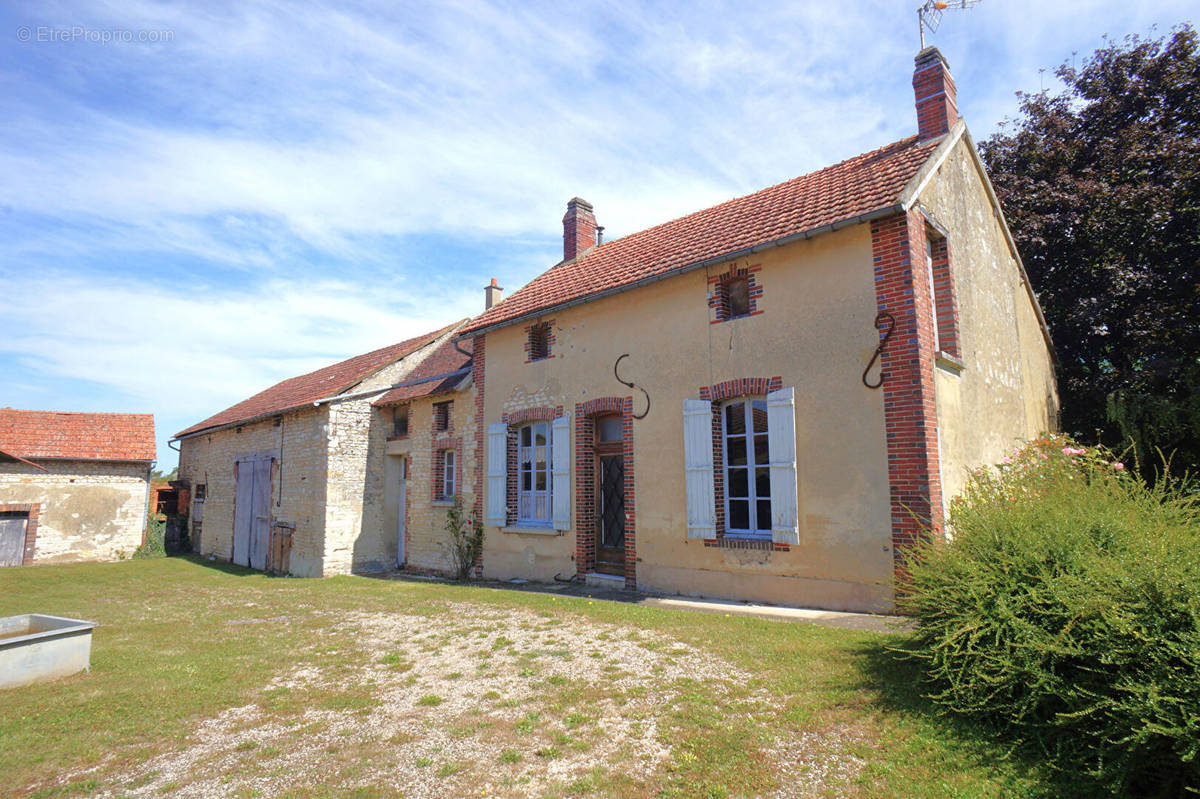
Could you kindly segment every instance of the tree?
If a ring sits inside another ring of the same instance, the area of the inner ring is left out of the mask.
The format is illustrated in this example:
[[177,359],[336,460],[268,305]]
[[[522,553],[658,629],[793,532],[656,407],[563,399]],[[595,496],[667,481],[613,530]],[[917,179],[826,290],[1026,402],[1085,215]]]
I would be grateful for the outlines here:
[[980,145],[1020,253],[1042,302],[1061,364],[1059,375],[1064,429],[1076,436],[1098,440],[1119,451],[1133,443],[1143,470],[1157,463],[1156,449],[1173,456],[1173,471],[1200,467],[1200,52],[1194,29],[1182,25],[1163,38],[1147,40],[1132,36],[1098,50],[1077,69],[1064,63],[1056,72],[1067,88],[1061,93],[1021,94],[1021,117]]

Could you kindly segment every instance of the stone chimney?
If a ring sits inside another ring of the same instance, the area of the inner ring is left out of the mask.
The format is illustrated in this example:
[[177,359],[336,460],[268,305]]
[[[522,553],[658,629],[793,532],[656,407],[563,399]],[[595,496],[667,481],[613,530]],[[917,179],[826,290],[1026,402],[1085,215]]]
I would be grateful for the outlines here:
[[485,310],[490,309],[501,300],[503,288],[498,286],[497,279],[493,277],[489,285],[485,287]]
[[563,254],[563,260],[568,261],[574,259],[596,245],[598,228],[592,205],[585,200],[575,197],[568,202],[566,214],[563,219]]
[[916,57],[913,81],[916,104],[919,140],[923,141],[940,136],[948,132],[958,119],[955,84],[945,59],[936,47],[925,47]]

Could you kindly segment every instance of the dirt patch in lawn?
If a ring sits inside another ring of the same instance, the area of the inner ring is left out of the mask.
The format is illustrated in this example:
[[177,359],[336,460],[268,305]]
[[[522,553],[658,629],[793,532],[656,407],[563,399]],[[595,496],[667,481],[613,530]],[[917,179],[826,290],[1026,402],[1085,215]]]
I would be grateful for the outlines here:
[[[227,710],[199,725],[185,750],[161,755],[105,782],[111,796],[151,796],[402,795],[408,797],[481,796],[535,797],[594,793],[632,797],[657,794],[669,774],[681,721],[674,708],[678,699],[701,688],[731,720],[765,717],[775,711],[766,693],[747,689],[753,675],[660,633],[601,623],[569,615],[495,609],[449,604],[433,615],[359,613],[332,623],[326,635],[301,652],[280,652],[281,672],[254,703]],[[833,730],[799,740],[763,742],[761,758],[777,776],[777,796],[817,796],[853,777],[862,763],[846,752],[857,741],[853,731]]]

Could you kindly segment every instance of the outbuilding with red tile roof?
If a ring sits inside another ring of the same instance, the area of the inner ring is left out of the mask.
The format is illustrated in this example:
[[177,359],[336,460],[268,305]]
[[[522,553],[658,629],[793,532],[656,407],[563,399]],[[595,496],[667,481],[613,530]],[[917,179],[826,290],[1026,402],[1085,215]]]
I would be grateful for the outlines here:
[[129,556],[144,541],[150,471],[155,458],[154,418],[147,414],[59,412],[0,408],[0,566],[92,560],[110,560]]

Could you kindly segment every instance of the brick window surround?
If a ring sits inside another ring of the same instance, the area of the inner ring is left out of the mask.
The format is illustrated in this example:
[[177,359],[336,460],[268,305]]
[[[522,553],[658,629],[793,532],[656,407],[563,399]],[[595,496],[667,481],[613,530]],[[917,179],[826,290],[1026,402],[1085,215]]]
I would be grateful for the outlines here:
[[[734,264],[723,274],[708,277],[709,293],[709,307],[714,311],[714,318],[710,319],[710,324],[714,324],[763,313],[758,307],[758,300],[762,297],[763,289],[757,282],[756,275],[762,271],[761,264],[742,266]],[[734,280],[745,280],[747,285],[748,301],[748,313],[733,317],[730,305],[729,288]]]
[[556,338],[553,333],[553,327],[554,319],[544,320],[524,327],[525,337],[524,351],[526,355],[525,363],[529,363],[553,358],[553,346],[556,342]]
[[431,500],[435,502],[445,502],[453,500],[453,496],[448,497],[443,495],[444,460],[442,452],[452,449],[455,453],[455,491],[454,496],[461,494],[463,469],[462,454],[462,438],[458,436],[435,436],[431,443]]
[[903,578],[907,550],[923,537],[941,535],[943,527],[937,417],[934,389],[935,321],[934,293],[926,263],[926,221],[916,209],[872,222],[871,227],[877,309],[895,317],[895,330],[881,356],[891,517],[894,575]]
[[[523,409],[502,415],[502,421],[507,425],[506,450],[506,527],[517,524],[519,474],[518,469],[518,436],[520,427],[529,422],[541,421],[549,423],[563,415],[563,407],[540,406]],[[552,442],[548,442],[548,447],[553,447]],[[549,474],[548,479],[553,480]]]
[[627,588],[636,588],[636,530],[633,419],[633,396],[620,397],[610,396],[592,399],[575,405],[575,462],[574,485],[576,508],[576,569],[578,574],[588,574],[595,570],[596,546],[595,490],[596,486],[594,447],[595,423],[599,417],[618,415],[622,418],[622,444],[624,477],[623,496],[625,516],[625,551],[624,574]]
[[724,400],[752,396],[763,396],[782,387],[782,376],[774,376],[769,378],[764,377],[735,379],[699,388],[699,398],[712,402],[712,429],[714,492],[715,499],[716,539],[705,539],[704,546],[739,549],[757,549],[786,552],[790,549],[789,545],[770,541],[739,538],[726,538],[724,467],[724,443],[722,423],[722,409]]
[[31,565],[34,559],[36,550],[36,540],[41,508],[41,503],[10,503],[8,504],[0,504],[0,513],[27,514],[24,548],[22,556],[22,565]]

